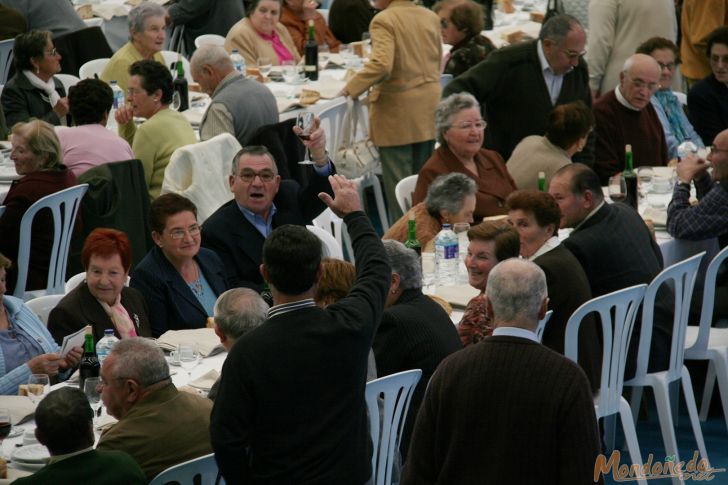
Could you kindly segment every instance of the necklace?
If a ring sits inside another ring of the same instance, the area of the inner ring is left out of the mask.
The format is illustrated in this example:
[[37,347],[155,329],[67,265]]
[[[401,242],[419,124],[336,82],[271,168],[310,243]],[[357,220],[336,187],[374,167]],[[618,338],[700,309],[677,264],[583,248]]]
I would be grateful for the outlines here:
[[198,267],[199,266],[195,265],[196,279],[189,283],[188,284],[191,289],[196,296],[196,297],[201,298],[204,294],[204,290],[202,285]]

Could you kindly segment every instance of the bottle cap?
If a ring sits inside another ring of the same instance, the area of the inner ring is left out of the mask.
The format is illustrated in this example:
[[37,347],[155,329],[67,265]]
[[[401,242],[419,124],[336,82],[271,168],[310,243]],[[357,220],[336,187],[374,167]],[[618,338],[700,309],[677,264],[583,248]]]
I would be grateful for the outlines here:
[[539,171],[538,174],[538,178],[541,179],[545,179],[545,172],[543,171]]
[[625,152],[630,152],[632,151],[632,147],[631,144],[626,144],[625,147]]
[[92,327],[89,325],[88,324],[85,328],[85,335],[93,335]]

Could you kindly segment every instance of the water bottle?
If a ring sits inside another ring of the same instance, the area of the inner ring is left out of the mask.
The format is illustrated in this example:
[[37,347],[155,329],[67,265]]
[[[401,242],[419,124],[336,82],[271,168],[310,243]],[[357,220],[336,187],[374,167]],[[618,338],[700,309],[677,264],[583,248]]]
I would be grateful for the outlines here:
[[107,122],[107,128],[115,132],[117,131],[117,124],[115,118],[115,114],[118,109],[124,106],[125,102],[124,92],[118,85],[116,80],[111,80],[111,87],[113,95],[113,101],[112,105]]
[[442,230],[438,233],[435,239],[435,244],[436,284],[439,286],[446,286],[455,285],[457,282],[459,258],[459,250],[458,237],[452,230],[450,224],[445,223],[442,227]]
[[240,72],[244,77],[246,73],[246,66],[244,58],[240,55],[237,49],[233,49],[230,58],[236,71]]
[[96,351],[98,359],[100,364],[103,364],[103,362],[110,352],[113,347],[119,340],[114,334],[114,329],[105,329],[105,336],[101,339],[100,339],[96,345]]

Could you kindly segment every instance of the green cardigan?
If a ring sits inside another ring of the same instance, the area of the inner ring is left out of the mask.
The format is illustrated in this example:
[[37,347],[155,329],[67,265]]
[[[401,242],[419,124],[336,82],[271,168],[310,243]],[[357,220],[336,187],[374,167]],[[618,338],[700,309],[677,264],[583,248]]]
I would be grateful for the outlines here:
[[13,484],[22,485],[75,484],[116,485],[143,485],[149,482],[139,466],[127,453],[120,451],[105,451],[91,450],[48,465],[38,471],[32,475],[15,480]]

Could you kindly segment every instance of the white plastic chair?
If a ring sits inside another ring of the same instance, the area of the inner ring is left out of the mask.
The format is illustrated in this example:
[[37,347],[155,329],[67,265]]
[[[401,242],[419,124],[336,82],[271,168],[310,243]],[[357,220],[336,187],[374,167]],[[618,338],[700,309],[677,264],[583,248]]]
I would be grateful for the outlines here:
[[[673,406],[670,395],[670,384],[680,381],[687,406],[689,416],[698,448],[703,458],[708,461],[705,444],[699,421],[689,373],[684,365],[685,339],[689,315],[690,303],[700,261],[706,252],[703,252],[670,266],[657,275],[649,285],[645,293],[635,376],[623,385],[633,387],[631,402],[632,412],[635,416],[639,409],[643,387],[648,386],[652,388],[654,393],[660,425],[667,456],[675,455],[675,463],[680,462],[673,421]],[[669,368],[665,371],[649,373],[647,370],[652,336],[655,300],[657,293],[663,283],[667,283],[674,292],[674,311]],[[679,479],[674,479],[674,483],[680,483]]]
[[540,343],[541,342],[545,328],[553,313],[553,310],[548,310],[545,315],[543,319],[539,321],[536,331],[536,335]]
[[[196,483],[209,484],[214,484],[218,474],[218,468],[214,457],[214,453],[187,461],[171,467],[162,472],[152,479],[149,485],[164,485],[170,483],[176,483],[180,485],[191,485]],[[221,478],[219,483],[224,485],[225,481]]]
[[194,44],[196,48],[200,48],[203,45],[211,45],[224,46],[225,41],[225,37],[215,34],[204,34],[195,38]]
[[63,85],[67,96],[69,92],[69,88],[77,84],[81,80],[77,77],[72,75],[59,73],[53,76],[58,79]]
[[72,291],[85,280],[86,276],[86,272],[82,272],[73,276],[67,280],[64,287],[66,295]]
[[94,78],[96,74],[100,77],[104,69],[110,60],[110,58],[101,58],[97,59],[91,60],[82,65],[79,69],[79,78],[81,79]]
[[61,299],[65,297],[65,294],[49,295],[37,297],[25,303],[35,315],[36,314],[46,327],[48,323],[48,317],[50,313],[56,306]]
[[388,485],[392,483],[392,468],[395,454],[399,449],[401,432],[405,422],[412,394],[421,377],[422,370],[416,369],[394,374],[370,381],[366,385],[365,393],[370,425],[370,431],[373,445],[372,462],[372,476],[368,485]]
[[83,19],[83,20],[87,27],[99,27],[105,34],[105,26],[104,19],[100,17],[91,17],[93,18]]
[[442,89],[444,89],[453,79],[453,75],[451,74],[441,74],[440,79],[440,84]]
[[343,230],[343,220],[334,214],[328,207],[312,221],[313,225],[329,233],[336,241],[342,253],[345,247],[348,256],[348,260],[352,262],[354,261],[353,250],[348,232]]
[[321,122],[321,127],[326,134],[327,142],[327,149],[330,154],[336,153],[338,148],[336,145],[341,128],[342,122],[347,110],[347,99],[342,97],[334,104],[322,110],[318,115]]
[[233,195],[230,190],[229,181],[233,157],[242,147],[235,137],[228,133],[223,133],[206,141],[178,148],[172,155],[169,163],[165,170],[161,193],[176,193],[189,199],[197,205],[198,215],[198,221],[201,225],[209,216],[223,204],[232,199]]
[[2,205],[4,206],[0,206],[0,216],[1,218],[4,212],[5,212],[6,206]]
[[36,214],[41,210],[46,208],[51,210],[54,224],[53,243],[51,251],[47,282],[45,294],[62,294],[64,290],[64,281],[72,232],[81,200],[88,189],[88,184],[81,184],[44,197],[35,202],[23,215],[20,226],[20,237],[17,264],[18,276],[13,296],[26,299],[26,286],[31,244],[31,227]]
[[[597,297],[581,305],[568,320],[565,335],[565,356],[573,361],[578,363],[578,342],[579,328],[584,318],[592,313],[599,313],[602,328],[603,348],[600,390],[594,400],[596,419],[612,417],[619,413],[632,464],[643,464],[637,438],[632,412],[627,401],[622,396],[624,373],[629,345],[638,309],[648,285],[642,284]],[[613,446],[614,426],[607,425],[605,418],[606,440],[607,446]],[[639,484],[646,485],[646,480],[640,479]]]
[[395,194],[398,204],[404,214],[412,207],[412,200],[418,177],[418,175],[414,174],[406,177],[400,180],[395,187]]
[[686,333],[686,341],[685,360],[707,360],[709,363],[701,406],[700,415],[701,422],[706,420],[714,387],[715,379],[717,377],[726,426],[728,427],[728,328],[711,328],[713,317],[715,294],[716,280],[719,269],[728,256],[728,246],[715,256],[709,265],[706,273],[702,309],[699,326],[688,326]]
[[176,68],[174,69],[171,68],[172,64],[177,62],[178,58],[181,58],[186,78],[189,84],[190,83],[194,82],[191,73],[189,60],[177,52],[173,51],[163,50],[160,52],[164,59],[165,64],[172,72],[172,77],[175,78],[176,76]]
[[329,232],[316,226],[311,225],[307,225],[306,228],[320,239],[323,245],[324,252],[323,257],[339,259],[344,260],[341,246]]
[[9,39],[0,41],[0,84],[5,85],[7,82],[9,73],[13,60],[14,39]]

